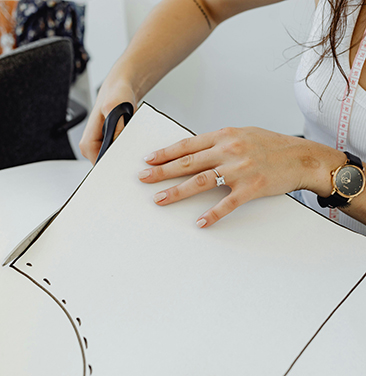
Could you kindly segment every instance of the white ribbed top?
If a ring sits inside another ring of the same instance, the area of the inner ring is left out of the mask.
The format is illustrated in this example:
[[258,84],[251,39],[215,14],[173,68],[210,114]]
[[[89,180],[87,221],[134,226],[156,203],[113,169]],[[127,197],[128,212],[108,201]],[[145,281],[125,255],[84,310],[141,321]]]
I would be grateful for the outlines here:
[[[332,71],[332,59],[328,58],[324,60],[320,67],[309,77],[308,84],[319,95],[317,96],[306,86],[304,78],[318,59],[320,48],[307,50],[303,55],[296,74],[295,93],[298,104],[305,117],[304,134],[306,138],[336,148],[337,130],[343,96],[346,85],[346,81],[336,67],[333,77],[322,98],[322,103],[319,104],[319,98],[327,84]],[[347,143],[347,150],[366,161],[366,91],[358,86],[355,96],[350,122]],[[354,8],[359,1],[351,0],[349,5],[346,34],[342,41],[337,49],[340,64],[348,77],[350,72],[349,55],[349,50],[355,25],[361,8]],[[314,15],[313,24],[308,43],[315,43],[319,41],[323,27],[326,27],[330,19],[330,6],[327,0],[320,0]],[[340,212],[340,219],[339,223],[365,235],[366,235],[366,226],[344,214]],[[323,209],[317,204],[315,195],[308,191],[303,191],[305,204],[329,217],[329,209]]]

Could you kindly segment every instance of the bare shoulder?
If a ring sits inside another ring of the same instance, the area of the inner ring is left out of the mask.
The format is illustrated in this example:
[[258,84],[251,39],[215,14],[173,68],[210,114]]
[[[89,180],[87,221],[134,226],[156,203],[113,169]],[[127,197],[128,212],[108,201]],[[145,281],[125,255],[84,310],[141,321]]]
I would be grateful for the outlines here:
[[315,0],[315,6],[317,7],[319,0]]

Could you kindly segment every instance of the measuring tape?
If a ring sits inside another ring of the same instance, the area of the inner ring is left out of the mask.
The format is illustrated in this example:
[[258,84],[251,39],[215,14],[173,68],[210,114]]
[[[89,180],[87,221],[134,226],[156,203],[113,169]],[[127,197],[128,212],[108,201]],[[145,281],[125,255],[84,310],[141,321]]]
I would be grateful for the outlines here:
[[[366,59],[366,31],[360,44],[355,58],[353,62],[352,68],[348,79],[349,85],[349,94],[347,86],[345,89],[343,98],[345,98],[342,102],[338,125],[336,145],[336,149],[343,152],[347,150],[347,138],[349,129],[349,125],[354,98],[361,74],[362,69]],[[337,222],[339,221],[339,211],[336,207],[335,209],[330,209],[329,216],[331,219]]]

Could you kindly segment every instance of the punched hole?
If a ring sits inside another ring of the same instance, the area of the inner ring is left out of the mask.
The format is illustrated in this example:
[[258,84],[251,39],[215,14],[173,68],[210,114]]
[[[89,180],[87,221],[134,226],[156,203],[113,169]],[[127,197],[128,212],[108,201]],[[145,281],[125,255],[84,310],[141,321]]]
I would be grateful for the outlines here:
[[32,264],[30,263],[26,263],[26,266],[31,267],[32,267]]
[[86,349],[88,348],[88,343],[86,338],[84,337],[83,337]]
[[48,279],[44,278],[43,281],[49,285],[51,285],[50,281]]
[[63,299],[62,302],[64,304],[66,304],[66,300]]
[[80,327],[81,325],[81,319],[77,317],[76,320],[78,323]]
[[91,365],[88,365],[89,369],[90,375],[92,375],[92,371],[93,373]]

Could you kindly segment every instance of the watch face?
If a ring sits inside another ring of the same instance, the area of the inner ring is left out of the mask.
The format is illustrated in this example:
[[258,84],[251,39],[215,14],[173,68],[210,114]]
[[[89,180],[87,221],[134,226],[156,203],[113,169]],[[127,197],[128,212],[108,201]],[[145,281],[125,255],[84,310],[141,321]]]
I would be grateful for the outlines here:
[[365,183],[363,174],[360,169],[352,165],[348,165],[341,168],[338,172],[335,177],[335,185],[339,193],[340,194],[345,197],[351,197],[355,196],[362,191]]

